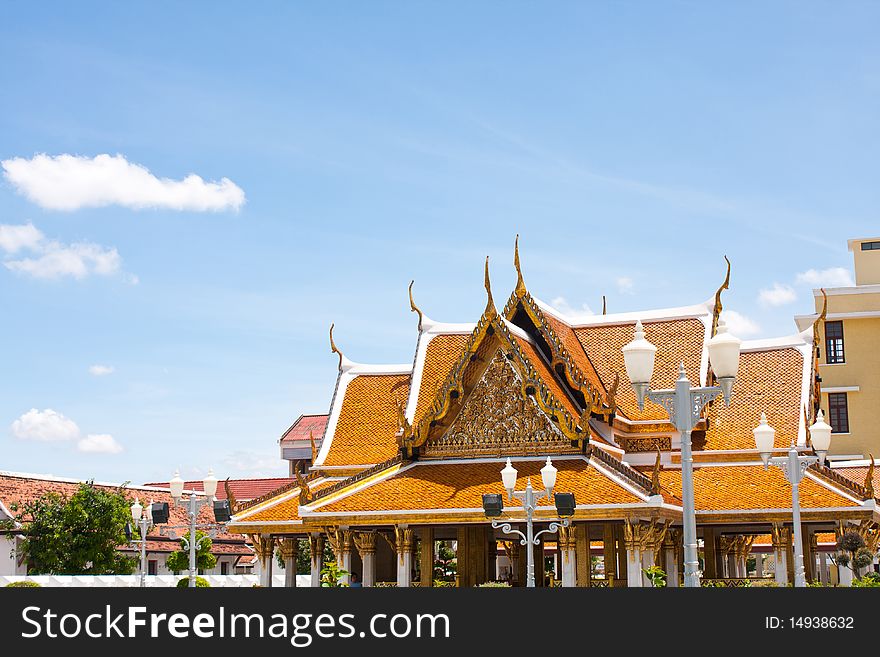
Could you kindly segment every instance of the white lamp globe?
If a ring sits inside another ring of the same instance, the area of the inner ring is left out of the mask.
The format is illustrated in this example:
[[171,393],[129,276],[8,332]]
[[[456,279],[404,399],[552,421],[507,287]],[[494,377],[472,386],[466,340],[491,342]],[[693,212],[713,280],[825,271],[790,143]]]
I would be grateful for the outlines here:
[[175,471],[174,475],[169,484],[171,495],[174,499],[178,499],[182,497],[183,490],[184,486],[184,480],[180,476],[179,471]]
[[541,470],[542,481],[546,490],[548,491],[552,490],[555,486],[558,471],[552,464],[550,457],[548,455],[545,466]]
[[141,504],[140,505],[139,500],[136,496],[135,502],[131,505],[131,514],[132,518],[136,523],[140,521],[143,512],[143,508]]
[[217,478],[214,475],[213,471],[210,467],[208,473],[203,480],[203,489],[207,498],[214,498],[216,493],[218,482]]
[[814,424],[810,426],[810,430],[811,444],[824,464],[824,457],[830,447],[832,428],[824,419],[824,412],[820,409]]
[[773,450],[775,441],[775,429],[768,424],[766,414],[762,412],[759,425],[753,429],[753,433],[755,441],[756,448],[760,454],[763,461],[767,466],[771,454]]
[[501,470],[502,482],[506,490],[513,490],[516,484],[518,473],[511,463],[510,458],[508,458],[505,467]]
[[709,360],[715,376],[720,379],[734,378],[738,370],[741,340],[729,333],[726,325],[723,320],[718,323],[716,335],[708,343]]
[[656,346],[647,341],[640,319],[635,326],[634,339],[622,348],[627,374],[633,384],[644,384],[649,383],[653,372],[655,355],[657,350]]

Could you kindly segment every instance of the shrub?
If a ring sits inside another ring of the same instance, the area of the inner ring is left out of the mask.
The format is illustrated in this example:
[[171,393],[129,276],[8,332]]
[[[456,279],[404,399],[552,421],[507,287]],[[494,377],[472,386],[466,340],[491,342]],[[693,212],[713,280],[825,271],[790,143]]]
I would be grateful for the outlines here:
[[22,580],[7,584],[5,588],[38,588],[42,585],[33,581],[26,580]]
[[651,582],[652,586],[656,588],[667,587],[667,576],[665,571],[658,566],[654,565],[649,568],[642,570]]
[[[202,577],[196,577],[196,588],[210,588],[211,586],[207,580]],[[179,580],[176,586],[178,588],[185,588],[189,587],[189,577],[184,577]]]
[[486,582],[481,584],[476,585],[477,588],[509,588],[512,586],[507,582],[495,581]]

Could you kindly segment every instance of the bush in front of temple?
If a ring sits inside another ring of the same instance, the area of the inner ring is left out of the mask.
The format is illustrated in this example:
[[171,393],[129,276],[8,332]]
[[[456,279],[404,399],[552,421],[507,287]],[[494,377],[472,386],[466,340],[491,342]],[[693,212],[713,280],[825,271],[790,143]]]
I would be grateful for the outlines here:
[[[205,578],[201,577],[196,577],[196,588],[210,588],[211,586]],[[185,577],[180,579],[176,585],[177,588],[189,588],[189,577]]]
[[6,588],[36,588],[41,587],[41,584],[33,581],[25,580],[20,581],[12,582],[6,585]]

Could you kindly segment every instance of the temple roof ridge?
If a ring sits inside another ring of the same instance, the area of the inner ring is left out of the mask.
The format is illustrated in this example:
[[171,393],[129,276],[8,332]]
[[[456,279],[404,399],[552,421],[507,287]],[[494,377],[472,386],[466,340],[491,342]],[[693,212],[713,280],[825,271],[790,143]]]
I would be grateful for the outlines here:
[[699,318],[697,317],[711,316],[714,299],[692,305],[657,309],[611,313],[603,315],[593,315],[588,318],[571,318],[551,305],[532,295],[532,299],[541,310],[566,323],[573,328],[577,328],[611,324],[636,322],[636,320],[649,321],[660,321],[672,319]]

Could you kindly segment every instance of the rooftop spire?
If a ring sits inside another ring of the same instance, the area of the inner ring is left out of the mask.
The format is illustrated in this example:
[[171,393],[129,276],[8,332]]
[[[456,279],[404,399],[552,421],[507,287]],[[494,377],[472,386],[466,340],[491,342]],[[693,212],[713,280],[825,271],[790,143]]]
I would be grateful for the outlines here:
[[485,313],[497,314],[491,290],[491,287],[489,275],[489,256],[487,256],[485,263],[484,284],[488,298]]
[[342,370],[343,358],[344,358],[343,353],[339,350],[335,344],[333,337],[333,332],[335,324],[331,323],[329,334],[330,343],[331,349],[331,353],[336,353],[339,357],[339,367],[340,371]]
[[418,328],[421,330],[424,316],[422,311],[418,308],[414,301],[412,290],[414,284],[414,280],[411,280],[409,287],[409,299],[412,312],[416,312],[418,314],[419,320]]
[[521,268],[518,246],[518,242],[519,234],[516,235],[515,243],[514,264],[517,274],[517,282],[515,290],[516,296],[520,297],[524,296],[527,292],[522,273]]
[[723,282],[716,292],[715,297],[715,303],[713,311],[712,330],[710,337],[714,337],[716,333],[719,320],[722,309],[721,295],[722,291],[729,288],[731,268],[731,262],[725,254],[724,258],[727,264],[726,276]]

